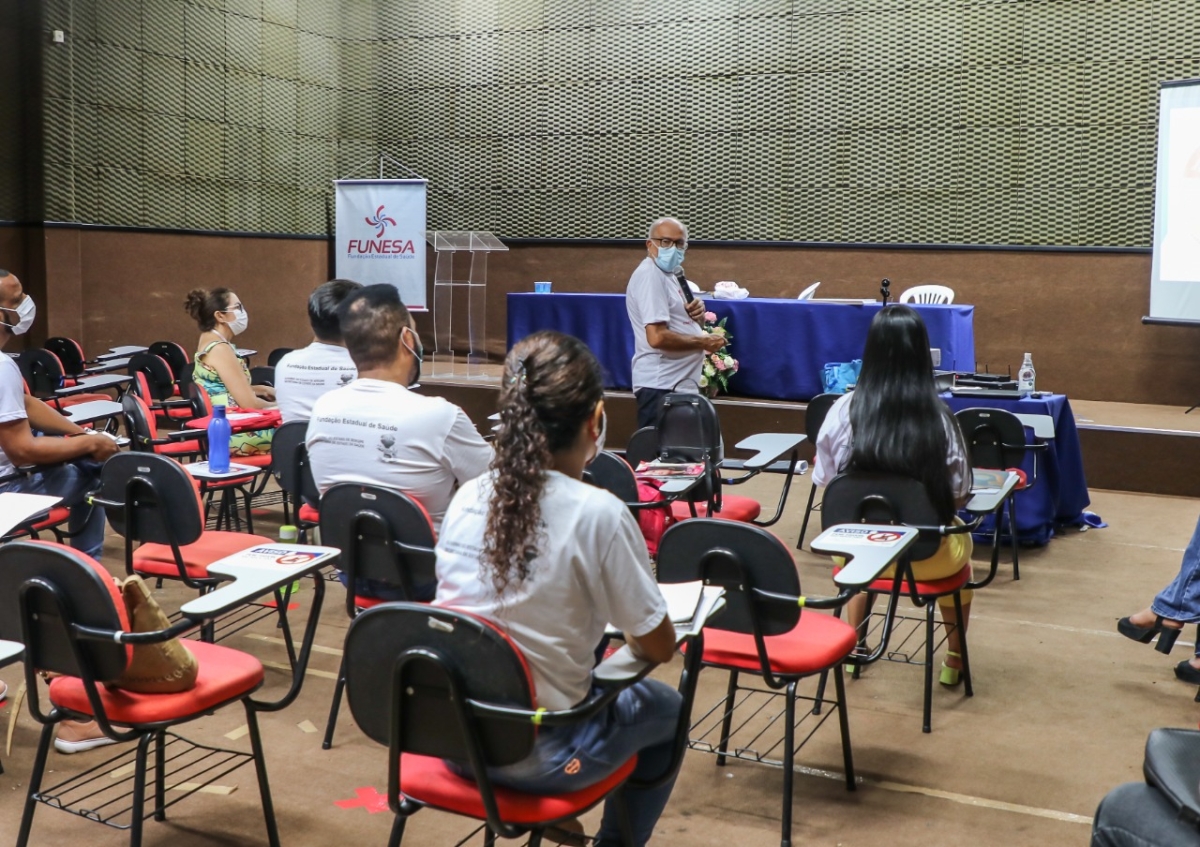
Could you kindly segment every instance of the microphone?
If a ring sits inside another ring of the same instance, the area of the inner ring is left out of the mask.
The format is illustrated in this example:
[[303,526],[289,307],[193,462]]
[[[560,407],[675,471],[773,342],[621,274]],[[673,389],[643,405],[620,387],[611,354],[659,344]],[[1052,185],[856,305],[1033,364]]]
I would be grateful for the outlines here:
[[695,298],[682,269],[678,269],[674,273],[677,280],[680,285],[686,302],[689,303],[693,302]]

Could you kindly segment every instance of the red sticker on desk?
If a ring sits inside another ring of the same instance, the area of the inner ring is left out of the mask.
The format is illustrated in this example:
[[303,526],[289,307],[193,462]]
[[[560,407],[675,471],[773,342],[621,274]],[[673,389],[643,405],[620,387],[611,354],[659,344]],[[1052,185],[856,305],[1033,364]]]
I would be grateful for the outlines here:
[[894,543],[898,541],[902,538],[903,533],[892,531],[878,531],[867,534],[867,540],[876,543]]
[[276,563],[283,565],[300,565],[308,563],[317,558],[319,554],[307,552],[294,552],[276,558]]

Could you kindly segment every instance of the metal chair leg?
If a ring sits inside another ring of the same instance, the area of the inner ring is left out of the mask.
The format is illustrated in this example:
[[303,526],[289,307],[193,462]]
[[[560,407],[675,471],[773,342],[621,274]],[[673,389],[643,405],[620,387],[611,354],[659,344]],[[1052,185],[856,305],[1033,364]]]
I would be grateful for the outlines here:
[[43,727],[35,757],[33,769],[31,774],[17,840],[17,847],[26,847],[28,840],[37,804],[36,796],[40,789],[44,773],[49,748],[52,741],[56,723],[47,723]]
[[154,820],[161,822],[165,820],[165,741],[165,730],[159,730],[155,735],[155,799]]
[[838,700],[837,710],[838,708],[847,791],[856,791],[856,785],[848,720],[848,713],[843,674],[841,662],[833,668],[835,690]]
[[407,818],[403,815],[395,815],[391,832],[389,838],[388,847],[399,847],[403,837]]
[[725,703],[726,708],[722,721],[722,726],[716,761],[717,767],[723,767],[726,762],[726,754],[731,730],[734,706],[736,698],[738,671],[730,671]]
[[1020,579],[1019,568],[1019,544],[1016,513],[1015,492],[1009,494],[1007,510],[1008,508],[1009,525],[1013,558],[1013,578],[1015,582]]
[[330,749],[332,742],[345,683],[345,656],[343,656],[339,669],[324,739],[322,745],[322,749]]
[[923,713],[923,733],[931,733],[931,705],[933,678],[934,646],[934,609],[936,602],[931,599],[926,604],[926,633],[925,656],[925,683]]
[[957,617],[957,628],[959,633],[962,667],[962,676],[964,683],[964,692],[967,697],[973,696],[973,686],[970,668],[969,654],[966,629],[963,622],[963,612],[960,591],[956,591],[953,596]]
[[808,498],[799,538],[797,544],[797,550],[803,549],[803,543],[810,516],[813,510],[814,501],[817,487],[814,483],[810,489],[810,493]]
[[146,767],[150,744],[155,737],[155,733],[145,733],[139,738],[135,754],[135,766],[132,790],[132,800],[130,832],[130,847],[141,847],[143,833]]
[[791,847],[794,767],[795,703],[796,685],[798,684],[794,681],[787,685],[785,693],[784,760],[784,770],[782,792],[781,847]]
[[269,784],[265,760],[257,718],[257,714],[252,704],[247,700],[243,700],[247,718],[247,722],[260,793],[267,833],[270,847],[280,847],[278,831]]

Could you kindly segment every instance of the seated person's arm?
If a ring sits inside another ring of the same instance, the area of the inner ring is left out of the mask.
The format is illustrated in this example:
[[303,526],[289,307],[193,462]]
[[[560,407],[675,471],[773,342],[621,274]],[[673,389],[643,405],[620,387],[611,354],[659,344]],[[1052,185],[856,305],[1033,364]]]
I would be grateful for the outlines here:
[[240,362],[231,346],[227,344],[216,344],[205,356],[205,360],[219,375],[229,394],[239,407],[244,409],[261,410],[272,408],[274,404],[259,398],[246,377]]
[[699,350],[707,352],[714,352],[722,348],[726,342],[724,337],[716,334],[686,335],[668,329],[668,324],[664,323],[647,324],[645,328],[648,343],[652,348],[668,352],[691,352]]
[[477,477],[486,472],[494,456],[493,446],[485,442],[470,420],[461,409],[456,409],[455,419],[447,436],[444,449],[444,455],[457,482],[461,484]]
[[626,639],[634,655],[638,658],[658,664],[670,663],[674,655],[676,646],[676,636],[674,627],[668,616],[664,615],[663,620],[650,632],[637,638],[627,635]]
[[102,462],[119,450],[116,444],[111,438],[102,434],[92,434],[69,438],[53,437],[34,437],[28,419],[23,418],[0,423],[0,449],[15,466],[54,464],[88,456]]
[[275,388],[269,385],[252,385],[251,387],[257,397],[263,400],[273,403],[276,401],[276,393]]
[[39,399],[25,395],[25,407],[29,428],[44,433],[52,435],[73,435],[80,434],[85,431],[66,417]]
[[966,448],[957,425],[949,428],[950,447],[948,461],[951,487],[955,500],[956,509],[962,509],[971,498],[971,489],[973,476]]

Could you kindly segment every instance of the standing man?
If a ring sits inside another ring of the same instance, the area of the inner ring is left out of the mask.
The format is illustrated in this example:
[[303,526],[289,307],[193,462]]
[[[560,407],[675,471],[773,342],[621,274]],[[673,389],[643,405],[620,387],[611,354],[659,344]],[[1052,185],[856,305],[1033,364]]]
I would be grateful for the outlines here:
[[274,382],[277,402],[284,423],[296,420],[308,420],[317,399],[332,389],[347,385],[357,377],[357,369],[345,346],[338,319],[338,308],[346,297],[362,286],[351,280],[335,279],[318,286],[308,298],[308,314],[314,337],[309,346],[287,353],[276,365]]
[[635,352],[632,362],[632,382],[637,405],[638,428],[655,425],[662,398],[678,387],[682,390],[698,390],[704,354],[721,349],[726,343],[723,336],[703,332],[704,304],[700,299],[687,300],[684,291],[686,284],[681,269],[687,247],[687,228],[680,220],[664,216],[651,224],[646,242],[648,254],[631,276],[626,293],[626,303],[635,343]]

